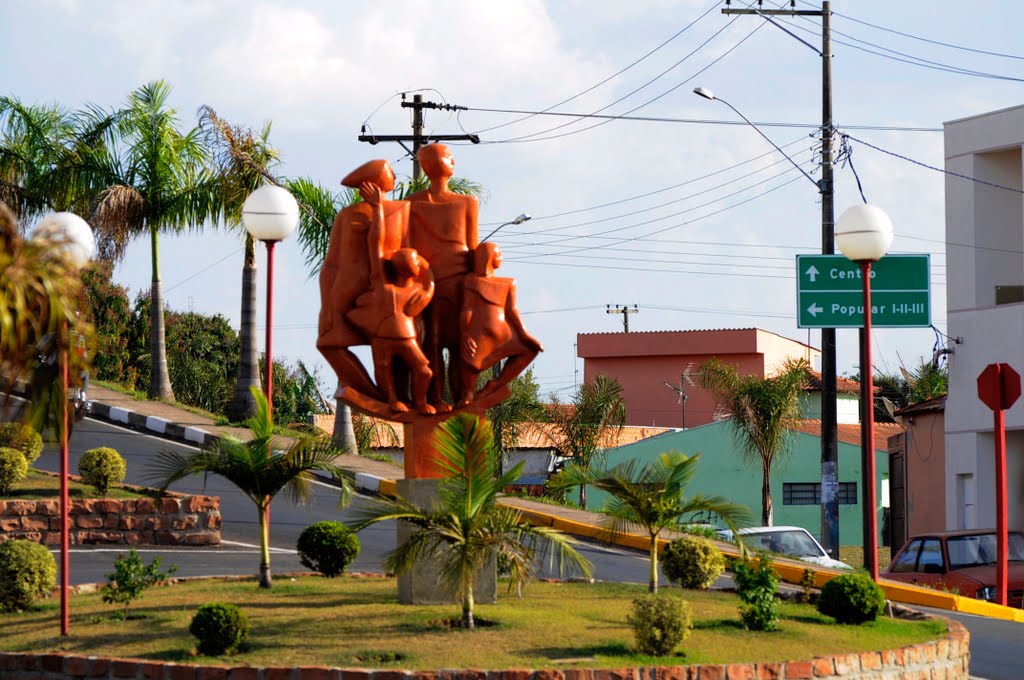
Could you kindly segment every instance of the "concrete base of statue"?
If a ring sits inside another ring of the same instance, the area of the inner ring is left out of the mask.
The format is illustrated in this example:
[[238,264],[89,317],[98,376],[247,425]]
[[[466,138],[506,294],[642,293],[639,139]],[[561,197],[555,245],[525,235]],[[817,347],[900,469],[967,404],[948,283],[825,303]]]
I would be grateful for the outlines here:
[[[441,581],[439,564],[437,559],[429,559],[419,562],[410,572],[398,577],[398,596],[400,604],[414,604],[418,605],[458,603],[459,598],[446,593]],[[430,508],[437,498],[438,487],[442,480],[438,479],[405,479],[396,481],[397,494],[416,506],[422,508]],[[496,560],[492,559],[483,569],[474,587],[474,598],[476,603],[492,603],[496,601],[497,581]],[[397,544],[403,544],[416,528],[411,525],[403,522],[397,522]]]

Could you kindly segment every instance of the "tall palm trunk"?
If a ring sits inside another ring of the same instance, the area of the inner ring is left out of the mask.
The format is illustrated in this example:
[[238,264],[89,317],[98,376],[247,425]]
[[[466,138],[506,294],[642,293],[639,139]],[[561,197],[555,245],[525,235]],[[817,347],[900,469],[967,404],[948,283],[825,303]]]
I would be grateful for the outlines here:
[[657,537],[659,532],[650,532],[650,538],[651,542],[649,562],[649,593],[657,593],[658,589],[658,571],[659,567],[658,562],[658,544]]
[[162,284],[160,279],[158,231],[155,227],[150,227],[151,237],[152,275],[151,304],[151,333],[150,342],[151,364],[151,376],[148,397],[174,401],[174,395],[168,372],[165,339],[164,312],[164,303],[162,295]]
[[347,454],[358,455],[358,446],[353,424],[351,409],[348,404],[338,399],[336,409],[332,439],[333,444]]
[[766,462],[763,465],[762,496],[762,526],[773,526],[773,510],[771,494],[770,475],[770,464]]
[[465,629],[475,629],[475,624],[474,615],[473,611],[474,607],[474,597],[472,583],[464,589],[463,598],[463,614],[462,627]]
[[580,491],[579,495],[580,501],[580,509],[586,510],[587,506],[587,486],[584,484],[580,486]]
[[269,546],[269,520],[267,511],[269,507],[269,497],[265,502],[257,505],[259,534],[260,534],[260,555],[259,578],[259,588],[272,588]]
[[245,245],[245,253],[242,277],[240,344],[240,355],[233,399],[227,410],[228,417],[235,422],[241,422],[255,415],[256,406],[251,387],[261,388],[257,346],[256,315],[257,277],[255,241],[247,234]]

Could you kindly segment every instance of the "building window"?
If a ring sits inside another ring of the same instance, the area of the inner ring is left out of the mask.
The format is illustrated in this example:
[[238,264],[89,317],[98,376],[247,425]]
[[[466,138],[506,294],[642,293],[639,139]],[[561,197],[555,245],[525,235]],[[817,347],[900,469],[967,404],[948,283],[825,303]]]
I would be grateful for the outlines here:
[[[783,483],[783,505],[821,505],[821,483]],[[838,504],[843,505],[857,505],[857,482],[840,482],[838,490]]]

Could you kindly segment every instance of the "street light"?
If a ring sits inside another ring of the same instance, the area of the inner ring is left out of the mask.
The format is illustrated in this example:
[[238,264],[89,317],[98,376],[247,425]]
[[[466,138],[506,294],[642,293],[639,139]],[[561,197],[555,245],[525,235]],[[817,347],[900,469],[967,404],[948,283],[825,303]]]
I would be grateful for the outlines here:
[[530,220],[532,216],[526,213],[522,213],[513,220],[502,224],[497,227],[484,238],[480,241],[486,241],[498,231],[505,226],[512,225],[518,225]]
[[846,257],[860,265],[863,291],[864,319],[863,332],[861,338],[862,372],[862,426],[867,434],[862,439],[862,458],[864,497],[865,547],[865,565],[874,581],[878,580],[876,495],[876,480],[874,442],[873,379],[871,352],[871,265],[885,255],[893,240],[893,228],[890,218],[878,207],[866,204],[852,206],[840,216],[835,226],[835,237],[837,246]]
[[242,212],[242,220],[249,234],[255,239],[265,243],[267,250],[267,284],[265,352],[266,393],[269,412],[272,416],[272,391],[273,385],[272,372],[273,268],[274,248],[277,242],[286,238],[296,229],[299,213],[298,204],[290,192],[279,186],[265,185],[249,195],[244,202]]
[[[60,473],[60,530],[61,536],[60,559],[60,600],[61,636],[69,635],[69,606],[68,599],[69,577],[69,523],[68,466],[69,458],[67,401],[68,387],[68,354],[66,342],[61,342],[67,334],[66,320],[62,325],[57,343],[58,359],[60,365],[62,397],[59,402],[62,406],[61,412]],[[48,214],[37,224],[32,234],[32,239],[52,243],[56,251],[73,266],[79,269],[88,263],[95,249],[94,235],[88,224],[76,214],[66,212]]]

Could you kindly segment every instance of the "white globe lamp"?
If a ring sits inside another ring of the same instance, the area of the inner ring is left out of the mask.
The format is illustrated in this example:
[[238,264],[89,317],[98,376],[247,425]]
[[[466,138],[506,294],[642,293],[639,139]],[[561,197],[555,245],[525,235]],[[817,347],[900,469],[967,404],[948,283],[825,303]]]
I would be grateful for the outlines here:
[[92,230],[86,221],[74,213],[66,212],[58,212],[46,215],[36,225],[31,234],[33,240],[52,243],[62,256],[77,268],[83,267],[92,259],[95,249],[95,239]]
[[283,188],[272,185],[265,185],[249,195],[243,205],[242,220],[249,234],[255,239],[261,241],[280,241],[291,235],[297,226],[299,215],[299,206],[290,192]]
[[840,251],[849,259],[856,262],[867,261],[878,261],[885,255],[892,243],[893,237],[893,225],[887,214],[875,205],[861,204],[847,209],[838,219],[835,228],[835,240]]

